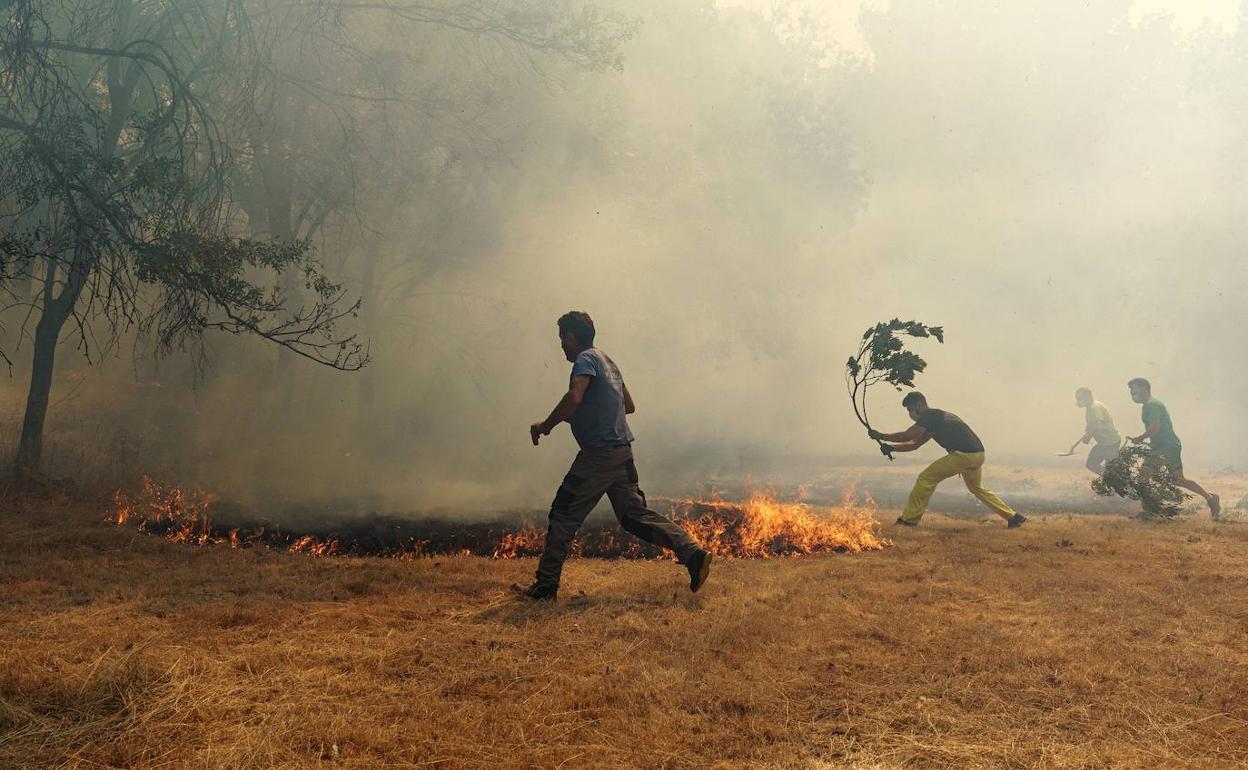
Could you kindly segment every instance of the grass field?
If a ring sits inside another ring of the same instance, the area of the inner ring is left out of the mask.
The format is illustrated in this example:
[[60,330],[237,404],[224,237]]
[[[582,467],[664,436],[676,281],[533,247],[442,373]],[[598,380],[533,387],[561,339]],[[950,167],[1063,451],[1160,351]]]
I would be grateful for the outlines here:
[[0,504],[0,768],[488,767],[935,768],[1240,768],[1248,766],[1248,525],[1215,525],[1200,515],[1180,524],[1147,524],[1112,515],[1037,514],[1023,529],[1007,531],[998,520],[930,515],[918,530],[887,531],[896,545],[882,551],[781,560],[719,561],[704,592],[689,595],[683,570],[667,561],[570,561],[559,602],[527,606],[506,598],[505,587],[530,578],[534,561],[462,557],[415,560],[325,559],[260,550],[178,545],[102,523],[106,507],[65,498],[14,501]]

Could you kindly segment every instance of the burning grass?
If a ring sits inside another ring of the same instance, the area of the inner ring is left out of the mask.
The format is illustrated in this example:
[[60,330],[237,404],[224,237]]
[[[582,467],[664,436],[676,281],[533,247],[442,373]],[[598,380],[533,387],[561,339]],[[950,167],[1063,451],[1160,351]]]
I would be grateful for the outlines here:
[[701,593],[688,594],[678,568],[665,561],[580,559],[567,564],[561,601],[536,606],[507,599],[505,586],[531,576],[534,560],[449,556],[418,559],[305,558],[268,548],[191,548],[100,522],[107,501],[91,506],[66,500],[24,504],[0,498],[0,768],[521,768],[791,768],[795,770],[985,770],[1003,768],[1244,768],[1248,757],[1248,527],[1191,520],[1157,526],[1115,516],[1037,515],[1021,530],[1006,530],[990,517],[954,518],[930,513],[920,529],[901,532],[894,547],[846,558],[724,560]]
[[[401,558],[447,555],[472,555],[496,558],[518,558],[541,555],[546,530],[531,521],[513,527],[502,523],[471,523],[374,517],[354,522],[341,522],[317,532],[286,530],[262,524],[225,524],[214,520],[213,511],[218,501],[213,494],[164,485],[145,477],[141,489],[132,496],[118,491],[108,521],[180,543],[241,547],[256,546],[317,556],[379,556]],[[672,518],[703,546],[719,557],[759,558],[786,557],[833,552],[859,552],[884,548],[891,544],[879,534],[874,501],[868,496],[859,498],[851,491],[835,507],[819,507],[800,502],[783,502],[771,493],[755,492],[739,503],[720,500],[666,499]],[[670,555],[611,526],[585,526],[572,544],[572,556],[599,557],[652,558]]]

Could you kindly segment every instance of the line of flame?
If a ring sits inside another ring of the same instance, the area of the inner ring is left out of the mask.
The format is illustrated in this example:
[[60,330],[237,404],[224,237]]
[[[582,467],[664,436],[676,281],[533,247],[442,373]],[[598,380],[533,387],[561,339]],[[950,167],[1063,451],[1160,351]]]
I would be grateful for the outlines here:
[[[880,535],[874,499],[850,490],[836,506],[819,507],[802,502],[785,502],[766,491],[748,493],[745,502],[688,498],[664,500],[670,505],[672,518],[702,546],[719,557],[756,558],[788,557],[831,552],[857,552],[887,548],[891,543]],[[132,497],[118,491],[108,522],[123,526],[135,521],[137,530],[160,536],[173,542],[234,547],[259,546],[316,556],[362,554],[361,549],[334,536],[322,538],[259,528],[246,531],[213,525],[207,511],[218,498],[212,494],[163,485],[144,477],[141,491]],[[488,555],[496,559],[539,556],[545,543],[545,528],[528,521],[513,531],[483,533],[470,547],[454,547],[449,553]],[[636,558],[659,557],[663,552],[633,537],[620,538],[614,529],[582,531],[571,544],[569,555]],[[446,545],[427,538],[410,538],[376,555],[407,558],[448,553]]]

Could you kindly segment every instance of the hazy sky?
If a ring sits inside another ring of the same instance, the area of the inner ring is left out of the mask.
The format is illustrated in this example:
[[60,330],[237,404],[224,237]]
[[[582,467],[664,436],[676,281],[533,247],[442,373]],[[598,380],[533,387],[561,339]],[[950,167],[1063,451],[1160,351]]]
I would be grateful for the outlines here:
[[[1150,376],[1172,411],[1193,469],[1243,463],[1244,389],[1235,379],[1248,360],[1224,319],[1235,316],[1247,282],[1239,261],[1241,188],[1234,75],[1217,74],[1218,54],[1190,41],[1205,16],[1232,24],[1233,3],[1137,5],[1129,35],[1120,28],[1117,5],[1061,1],[1045,9],[964,2],[875,4],[859,30],[857,4],[836,4],[836,27],[871,48],[869,66],[841,62],[814,73],[746,13],[712,19],[681,6],[639,1],[627,6],[645,19],[621,72],[572,78],[533,126],[508,182],[498,252],[448,276],[440,289],[489,301],[425,303],[426,313],[445,319],[438,351],[418,336],[380,363],[389,412],[424,425],[416,458],[397,451],[394,484],[462,503],[542,505],[575,449],[563,427],[534,450],[524,428],[545,416],[566,386],[568,366],[557,345],[553,321],[567,309],[588,310],[599,323],[599,345],[617,360],[639,404],[633,423],[642,471],[659,490],[725,470],[743,475],[877,460],[849,408],[843,385],[843,362],[869,325],[897,315],[947,327],[948,344],[918,346],[932,366],[918,383],[934,403],[966,417],[998,459],[1048,461],[1082,433],[1072,391],[1087,384],[1109,405],[1124,433],[1141,430],[1124,384],[1132,376]],[[896,393],[878,392],[871,417],[884,428],[900,430],[909,424]],[[1173,10],[1183,25],[1180,40],[1146,18],[1151,11]]]
[[[1240,4],[1240,0],[1136,0],[1132,15],[1137,19],[1152,14],[1167,14],[1173,16],[1177,24],[1185,30],[1193,30],[1208,22],[1230,31],[1236,26]],[[839,47],[857,54],[869,56],[869,48],[859,28],[858,19],[862,8],[888,9],[889,0],[806,0],[805,4],[826,21],[829,33]],[[740,6],[767,9],[773,0],[718,0],[721,7]]]
[[1134,13],[1139,16],[1155,13],[1171,14],[1181,26],[1189,29],[1199,26],[1207,20],[1227,28],[1234,28],[1238,19],[1240,0],[1136,0]]
[[[482,281],[500,280],[516,303],[515,374],[508,379],[520,399],[499,393],[499,419],[516,403],[528,404],[530,420],[543,417],[567,376],[549,322],[566,307],[588,309],[600,320],[600,345],[616,356],[639,401],[638,448],[660,474],[677,468],[774,466],[792,458],[871,456],[842,392],[842,365],[864,327],[895,315],[947,326],[949,343],[921,347],[932,367],[918,384],[937,403],[968,418],[997,457],[1047,459],[1080,435],[1082,415],[1073,405],[1073,390],[1087,384],[1110,406],[1124,432],[1139,433],[1138,407],[1130,403],[1124,383],[1132,376],[1150,376],[1173,411],[1193,467],[1222,467],[1244,459],[1234,437],[1243,425],[1242,388],[1231,378],[1245,356],[1202,332],[1201,314],[1233,315],[1245,276],[1236,256],[1237,221],[1222,192],[1236,189],[1222,167],[1235,142],[1225,110],[1191,78],[1181,50],[1147,32],[1129,46],[1105,26],[1097,8],[1067,3],[1061,17],[1002,11],[968,25],[937,15],[896,25],[891,14],[860,39],[877,41],[866,80],[846,82],[837,102],[850,120],[856,158],[870,179],[863,207],[847,228],[832,219],[830,207],[778,175],[754,178],[786,203],[759,220],[774,238],[742,243],[739,217],[708,224],[675,216],[650,221],[620,200],[629,190],[590,176],[569,181],[569,195],[513,220],[509,248],[520,275],[492,270]],[[718,114],[690,89],[709,89],[707,78],[649,62],[645,31],[622,78],[628,89],[646,93],[623,112],[664,142],[687,139],[668,113],[690,123]],[[553,472],[572,447],[562,434],[550,442],[554,453],[499,448],[510,464]],[[1207,10],[1156,3],[1135,12],[1173,10],[1188,31],[1207,16],[1231,24],[1234,4],[1209,2]],[[880,392],[872,408],[874,420],[898,431],[909,424],[895,394]],[[809,218],[812,230],[786,242],[780,210]],[[741,61],[771,54],[742,47]],[[844,24],[853,26],[854,11],[838,5]],[[526,368],[525,350],[540,360],[541,369]]]

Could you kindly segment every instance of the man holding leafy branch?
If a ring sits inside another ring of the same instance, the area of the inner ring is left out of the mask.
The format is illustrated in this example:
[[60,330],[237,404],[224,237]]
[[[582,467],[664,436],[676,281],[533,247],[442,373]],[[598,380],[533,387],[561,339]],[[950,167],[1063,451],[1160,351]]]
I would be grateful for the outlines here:
[[953,413],[929,407],[925,397],[917,391],[910,391],[901,402],[915,423],[911,428],[899,433],[884,433],[871,429],[869,437],[881,443],[881,451],[886,454],[914,451],[932,439],[947,452],[946,456],[938,459],[921,472],[896,523],[905,526],[917,526],[937,485],[942,481],[960,474],[970,493],[1006,520],[1009,528],[1021,526],[1027,518],[1016,512],[982,484],[982,469],[985,459],[985,447],[972,429]]
[[952,413],[930,408],[922,394],[913,390],[905,396],[902,403],[916,423],[911,428],[900,433],[883,433],[871,428],[867,414],[867,394],[875,385],[886,384],[898,389],[913,388],[915,377],[926,369],[926,362],[913,351],[906,350],[903,338],[934,338],[939,344],[944,342],[944,328],[896,318],[879,323],[863,332],[857,352],[846,362],[846,382],[856,418],[867,429],[869,437],[878,442],[881,453],[892,459],[892,453],[914,451],[933,438],[948,454],[930,465],[918,477],[897,524],[916,527],[938,483],[950,477],[960,474],[971,493],[1007,520],[1009,528],[1017,527],[1027,521],[982,485],[982,468],[985,458],[983,444],[967,424]]

